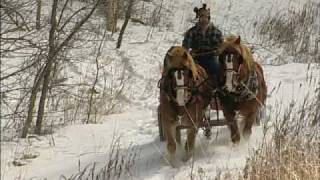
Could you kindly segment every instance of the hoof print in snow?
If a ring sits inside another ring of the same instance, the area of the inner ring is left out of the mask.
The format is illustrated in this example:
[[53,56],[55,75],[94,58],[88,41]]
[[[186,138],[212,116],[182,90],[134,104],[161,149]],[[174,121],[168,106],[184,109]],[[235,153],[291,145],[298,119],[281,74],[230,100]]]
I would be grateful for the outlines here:
[[192,153],[185,153],[185,154],[182,159],[183,162],[185,163],[189,161],[192,157]]
[[30,159],[34,159],[38,157],[39,155],[39,153],[28,153],[30,154],[25,154],[21,157],[17,159],[14,160],[13,163],[14,166],[23,166],[29,163],[30,163]]
[[23,166],[28,164],[28,162],[20,159],[16,159],[18,160],[14,160],[13,163],[14,166]]
[[23,159],[34,159],[38,157],[39,156],[38,152],[37,154],[24,154],[22,158]]

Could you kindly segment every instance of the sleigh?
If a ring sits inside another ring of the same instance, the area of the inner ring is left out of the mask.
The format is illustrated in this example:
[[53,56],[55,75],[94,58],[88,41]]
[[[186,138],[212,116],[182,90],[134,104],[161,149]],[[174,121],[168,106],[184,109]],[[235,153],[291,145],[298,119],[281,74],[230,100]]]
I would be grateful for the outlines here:
[[[218,98],[212,98],[209,105],[208,106],[204,113],[205,113],[204,117],[198,128],[200,128],[204,130],[204,135],[209,139],[211,135],[211,131],[212,127],[217,126],[224,126],[228,125],[228,121],[223,117],[222,108],[222,106]],[[162,117],[160,110],[160,108],[161,104],[160,104],[157,109],[157,116],[159,135],[160,141],[165,141],[166,137],[163,124]],[[177,127],[177,134],[180,134],[181,129],[186,129],[191,127],[181,125]]]

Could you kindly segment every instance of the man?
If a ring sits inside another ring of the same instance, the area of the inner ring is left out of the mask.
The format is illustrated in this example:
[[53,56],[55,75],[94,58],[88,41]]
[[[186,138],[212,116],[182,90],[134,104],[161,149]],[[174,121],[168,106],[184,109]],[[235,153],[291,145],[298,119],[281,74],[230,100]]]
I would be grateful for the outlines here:
[[210,76],[214,77],[215,83],[220,83],[219,78],[219,73],[218,73],[220,65],[218,58],[214,50],[221,44],[223,40],[221,31],[210,22],[210,8],[206,9],[206,4],[201,8],[194,7],[194,11],[196,14],[196,18],[198,18],[196,25],[189,29],[185,34],[184,41],[183,39],[182,46],[191,51],[192,55],[198,64],[202,66],[207,72]]

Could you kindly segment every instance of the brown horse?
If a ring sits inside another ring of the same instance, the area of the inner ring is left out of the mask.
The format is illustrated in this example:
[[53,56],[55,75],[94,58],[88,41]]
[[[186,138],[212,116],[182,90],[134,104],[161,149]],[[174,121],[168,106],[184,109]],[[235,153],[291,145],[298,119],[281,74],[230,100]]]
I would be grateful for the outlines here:
[[263,70],[260,64],[255,61],[249,48],[241,43],[240,36],[227,36],[219,49],[219,59],[222,65],[221,77],[224,77],[223,86],[220,95],[220,99],[223,106],[223,112],[226,119],[229,123],[228,125],[231,132],[231,136],[232,142],[237,143],[240,141],[240,135],[238,125],[235,118],[237,110],[242,118],[242,134],[244,138],[249,138],[252,132],[251,128],[253,124],[259,117],[259,112],[265,103],[267,94],[267,87],[264,79]]
[[190,159],[193,153],[196,135],[199,128],[203,122],[204,116],[203,110],[209,105],[210,95],[209,93],[211,88],[207,82],[207,75],[204,69],[195,63],[191,55],[181,46],[173,46],[167,53],[164,65],[164,70],[162,78],[160,82],[160,110],[162,125],[165,132],[165,136],[167,140],[167,148],[169,155],[169,160],[172,166],[176,165],[175,153],[176,151],[176,143],[180,143],[180,134],[179,128],[187,128],[187,139],[185,145],[186,154],[183,159],[186,161]]

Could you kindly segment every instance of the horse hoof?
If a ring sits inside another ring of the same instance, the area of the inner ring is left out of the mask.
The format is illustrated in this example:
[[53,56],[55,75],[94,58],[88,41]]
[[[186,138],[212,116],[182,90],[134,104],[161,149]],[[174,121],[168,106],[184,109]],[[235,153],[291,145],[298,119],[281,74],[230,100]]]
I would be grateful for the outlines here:
[[170,162],[170,164],[173,168],[177,168],[178,167],[178,163],[176,161],[174,162]]
[[207,140],[211,140],[211,137],[212,133],[210,129],[207,130],[207,128],[204,132],[204,134]]
[[186,162],[190,160],[192,155],[190,154],[192,154],[190,151],[189,153],[185,153],[187,154],[183,157],[182,161],[183,159],[183,162]]
[[240,140],[240,136],[238,135],[234,135],[231,139],[234,144],[239,144]]
[[188,162],[191,158],[192,157],[185,157],[187,156],[183,157],[182,161],[184,162]]
[[251,133],[243,133],[243,138],[247,141],[249,141],[251,136]]
[[174,168],[178,167],[178,163],[174,154],[169,154],[169,164]]

